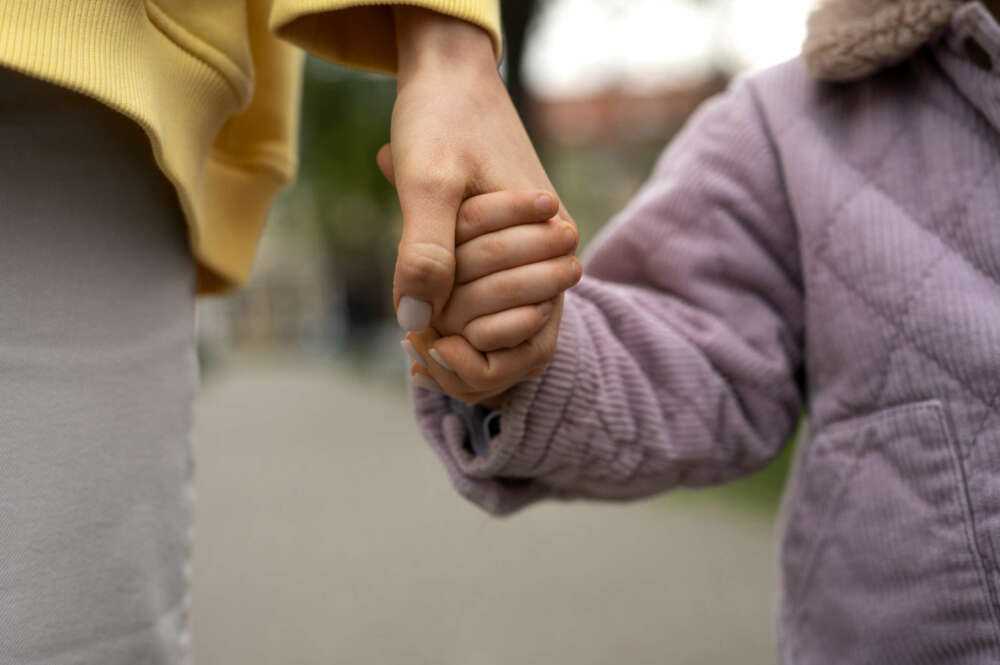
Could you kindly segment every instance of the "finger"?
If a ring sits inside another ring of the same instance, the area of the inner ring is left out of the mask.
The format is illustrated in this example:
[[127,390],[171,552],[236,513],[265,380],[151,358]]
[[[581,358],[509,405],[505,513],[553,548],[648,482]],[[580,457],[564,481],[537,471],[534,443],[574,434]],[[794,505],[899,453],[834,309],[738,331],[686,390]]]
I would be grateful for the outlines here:
[[395,187],[394,170],[392,160],[391,144],[387,143],[380,148],[376,155],[376,162],[378,167],[386,179]]
[[432,375],[431,370],[414,365],[411,371],[411,382],[417,387],[434,392],[445,394],[452,398],[471,405],[487,402],[493,403],[492,399],[506,391],[477,392],[467,388],[465,390],[445,389]]
[[[405,341],[410,342],[423,360],[411,364],[411,380],[416,386],[424,389],[443,393],[468,404],[486,403],[496,408],[499,398],[511,387],[522,380],[539,376],[544,371],[545,363],[527,369],[525,376],[491,390],[484,391],[476,390],[463,380],[462,374],[474,371],[475,366],[483,362],[483,356],[472,350],[466,355],[457,356],[448,349],[448,344],[442,347],[460,367],[452,368],[451,364],[432,343],[436,344],[439,339],[436,335],[424,335],[410,333]],[[468,341],[461,337],[451,337],[449,343],[468,348]],[[462,365],[466,358],[474,360],[472,365]]]
[[494,273],[456,288],[445,309],[435,323],[435,327],[444,335],[460,334],[469,322],[482,316],[527,305],[537,304],[554,298],[579,281],[582,271],[579,261],[575,257],[567,256],[535,263]]
[[412,342],[408,339],[403,339],[400,344],[404,352],[409,359],[422,367],[426,367],[427,363],[417,351]]
[[547,222],[524,224],[481,235],[461,245],[456,248],[456,283],[461,284],[467,283],[492,273],[569,254],[575,250],[578,240],[578,233],[574,224],[554,218]]
[[[540,333],[526,342],[512,349],[499,350],[483,354],[472,347],[467,340],[459,336],[442,337],[434,343],[434,348],[455,370],[454,374],[475,393],[481,394],[491,392],[504,391],[530,377],[538,376],[539,369],[545,367],[554,353],[558,336],[559,316],[552,316]],[[434,367],[429,369],[439,382],[449,379],[446,372]],[[554,311],[561,312],[561,298]]]
[[411,383],[415,386],[424,390],[439,393],[445,392],[438,382],[434,380],[426,370],[418,365],[414,364],[411,368]]
[[400,343],[402,349],[414,365],[418,365],[424,369],[428,366],[427,354],[428,350],[431,346],[439,337],[438,333],[432,328],[429,328],[424,331],[417,333],[408,333]]
[[463,330],[462,335],[473,347],[482,352],[486,352],[518,346],[540,332],[551,316],[553,304],[550,300],[538,305],[533,305],[516,308],[493,314],[486,315],[473,320]]
[[396,180],[403,217],[403,229],[398,254],[394,279],[394,301],[400,326],[406,331],[420,331],[426,329],[435,314],[441,312],[451,293],[455,269],[454,244],[456,218],[464,187],[460,181],[434,172],[403,180],[401,168],[395,168]]
[[[431,344],[437,339],[436,335],[430,336],[410,333],[405,341],[410,343],[421,360],[411,365],[411,379],[416,386],[429,390],[434,390],[445,393],[454,398],[470,404],[477,403],[486,396],[474,390],[461,379],[459,375]],[[417,378],[422,375],[426,378]]]
[[456,229],[456,244],[461,244],[481,235],[516,225],[544,221],[556,214],[559,209],[559,203],[555,194],[544,190],[514,190],[493,192],[472,197],[464,201],[460,209]]

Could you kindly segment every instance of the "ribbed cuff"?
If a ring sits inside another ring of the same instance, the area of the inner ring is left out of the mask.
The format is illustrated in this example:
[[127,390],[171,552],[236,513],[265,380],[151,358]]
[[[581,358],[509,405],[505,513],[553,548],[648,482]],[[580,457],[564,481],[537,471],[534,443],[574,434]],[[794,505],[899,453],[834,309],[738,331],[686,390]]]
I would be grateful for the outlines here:
[[514,479],[494,478],[478,478],[468,475],[464,470],[474,455],[464,446],[468,431],[460,416],[450,411],[447,396],[411,386],[411,394],[414,401],[417,419],[423,434],[439,458],[456,490],[467,499],[493,515],[507,515],[548,495],[549,491],[545,486],[539,483]]
[[507,514],[543,497],[559,494],[558,490],[547,482],[549,473],[574,476],[583,461],[574,445],[573,426],[577,414],[589,408],[585,392],[581,391],[578,380],[581,376],[583,319],[571,304],[572,295],[568,294],[556,352],[543,378],[522,383],[508,392],[503,403],[499,436],[492,438],[487,456],[475,456],[465,445],[468,432],[462,419],[448,409],[448,397],[415,388],[413,394],[419,426],[446,468],[453,484],[462,495],[491,513]]
[[405,5],[425,8],[463,20],[483,28],[491,35],[497,60],[501,57],[502,43],[499,0],[274,0],[270,24],[277,34],[316,55],[336,63],[383,73],[395,74],[397,63],[395,27],[392,10],[392,5]]
[[[236,166],[219,160],[225,156],[212,150],[221,125],[249,101],[252,79],[219,52],[189,32],[155,4],[129,1],[73,3],[61,0],[0,1],[0,62],[6,67],[92,97],[136,122],[148,134],[156,163],[177,191],[179,203],[188,222],[190,243],[199,267],[199,290],[203,293],[219,291],[243,284],[250,269],[259,233],[275,193],[290,180],[293,170],[291,145],[283,144],[251,165]],[[297,57],[291,57],[288,64],[297,65]],[[260,149],[257,141],[250,148]]]

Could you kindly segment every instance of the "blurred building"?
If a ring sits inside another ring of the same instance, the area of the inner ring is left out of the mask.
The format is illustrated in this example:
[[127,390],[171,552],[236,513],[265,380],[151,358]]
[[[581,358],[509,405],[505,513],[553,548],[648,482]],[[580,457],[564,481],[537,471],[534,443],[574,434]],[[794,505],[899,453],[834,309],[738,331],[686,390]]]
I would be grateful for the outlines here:
[[707,98],[725,89],[730,79],[729,75],[722,71],[715,71],[702,78],[679,81],[664,81],[657,87],[629,88],[614,86],[576,96],[551,97],[531,100],[531,115],[537,140],[544,142],[572,146],[591,145],[626,146],[633,143],[663,143],[681,127],[691,113]]
[[263,238],[251,279],[247,287],[228,297],[201,299],[198,312],[199,343],[203,361],[217,359],[233,346],[272,344],[276,342],[300,346],[321,345],[337,334],[338,325],[335,314],[342,298],[335,283],[330,278],[329,257],[320,244],[307,235],[269,232]]

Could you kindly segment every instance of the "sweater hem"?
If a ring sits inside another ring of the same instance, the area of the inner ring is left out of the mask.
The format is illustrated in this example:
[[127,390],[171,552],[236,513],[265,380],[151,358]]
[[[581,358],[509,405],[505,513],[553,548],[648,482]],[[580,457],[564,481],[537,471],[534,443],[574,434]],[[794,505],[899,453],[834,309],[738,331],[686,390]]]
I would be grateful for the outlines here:
[[[485,3],[481,0],[408,0],[404,3],[394,0],[298,0],[275,9],[270,18],[271,29],[281,37],[331,62],[380,73],[394,75],[397,68],[396,38],[392,6],[403,4],[443,13],[479,26],[490,34],[498,63],[502,55],[502,36],[499,30],[500,20],[499,3]],[[350,20],[345,19],[346,12],[350,12]]]
[[[136,122],[147,133],[157,165],[174,187],[187,222],[191,250],[199,266],[199,293],[215,293],[243,285],[249,273],[259,232],[274,194],[289,180],[288,163],[274,163],[267,175],[261,169],[243,168],[241,175],[220,167],[212,157],[212,146],[224,122],[244,108],[249,98],[249,81],[241,88],[247,92],[241,100],[231,78],[180,45],[150,18],[144,3],[122,1],[79,5],[58,0],[31,0],[27,2],[0,3],[0,65],[93,98]],[[241,182],[241,189],[219,193],[216,185]]]

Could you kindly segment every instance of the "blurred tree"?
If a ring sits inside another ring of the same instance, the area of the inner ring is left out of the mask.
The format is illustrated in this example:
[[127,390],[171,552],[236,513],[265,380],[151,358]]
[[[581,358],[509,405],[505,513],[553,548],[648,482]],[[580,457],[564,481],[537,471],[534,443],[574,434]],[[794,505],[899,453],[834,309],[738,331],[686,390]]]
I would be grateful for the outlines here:
[[359,346],[371,339],[373,328],[392,313],[391,279],[399,216],[395,192],[376,167],[374,157],[379,147],[389,139],[389,127],[395,92],[395,81],[389,77],[360,74],[311,58],[307,60],[300,138],[300,177],[292,193],[293,223],[302,227],[298,231],[312,234],[322,242],[330,258],[331,278],[342,294],[341,310],[331,314],[340,317],[348,345]]
[[521,115],[522,121],[531,133],[530,106],[527,102],[527,93],[524,82],[523,69],[523,59],[528,29],[539,5],[538,0],[506,0],[502,5],[502,20],[505,39],[505,60],[506,82],[511,98]]

